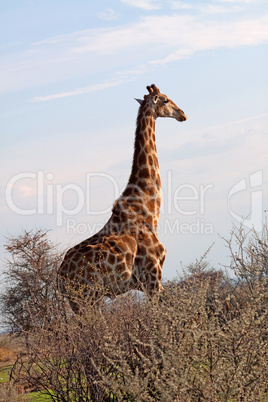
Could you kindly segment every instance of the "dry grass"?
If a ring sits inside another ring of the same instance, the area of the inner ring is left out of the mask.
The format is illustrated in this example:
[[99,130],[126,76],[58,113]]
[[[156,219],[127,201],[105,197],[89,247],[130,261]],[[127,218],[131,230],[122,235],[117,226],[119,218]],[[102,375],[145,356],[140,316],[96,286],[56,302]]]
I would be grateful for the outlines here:
[[11,336],[10,334],[0,334],[0,368],[9,365],[14,364],[15,361],[18,354],[23,350],[25,350],[25,345],[24,340],[19,337],[15,336]]
[[15,367],[14,376],[18,381],[28,381],[29,385],[41,389],[46,389],[49,394],[52,389],[57,401],[67,395],[70,401],[90,400],[99,401],[172,401],[176,400],[191,401],[264,401],[267,396],[268,360],[268,320],[266,306],[266,296],[264,287],[260,287],[252,299],[243,302],[243,306],[227,312],[225,301],[218,292],[217,284],[213,283],[212,289],[210,275],[191,277],[191,283],[171,284],[163,297],[157,301],[141,300],[131,296],[123,297],[101,311],[91,309],[82,317],[69,317],[64,321],[59,319],[52,331],[43,330],[41,334],[37,332],[31,340],[26,363],[19,359]]

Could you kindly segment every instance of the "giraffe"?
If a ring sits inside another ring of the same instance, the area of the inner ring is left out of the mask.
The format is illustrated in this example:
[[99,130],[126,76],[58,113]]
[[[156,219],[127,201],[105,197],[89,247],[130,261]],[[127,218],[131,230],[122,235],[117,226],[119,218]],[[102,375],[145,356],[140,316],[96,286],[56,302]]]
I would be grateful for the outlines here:
[[113,205],[111,217],[99,232],[67,251],[58,273],[60,292],[67,294],[71,306],[75,313],[79,312],[79,299],[88,301],[91,305],[98,304],[103,296],[113,298],[132,289],[144,290],[151,298],[154,294],[160,293],[163,288],[161,284],[162,268],[166,254],[166,250],[157,237],[157,226],[160,212],[161,194],[161,184],[155,137],[155,123],[157,117],[170,117],[182,122],[187,118],[183,111],[177,107],[175,103],[165,95],[160,93],[158,88],[154,84],[146,87],[149,93],[142,99],[136,99],[140,104],[137,119],[132,167],[131,173],[125,189]]

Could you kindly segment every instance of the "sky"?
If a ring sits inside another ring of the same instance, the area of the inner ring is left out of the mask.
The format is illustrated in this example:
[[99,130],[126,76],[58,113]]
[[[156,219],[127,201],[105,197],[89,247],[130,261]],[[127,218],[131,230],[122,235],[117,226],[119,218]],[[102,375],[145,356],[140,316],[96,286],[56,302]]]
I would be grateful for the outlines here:
[[20,235],[23,230],[46,229],[51,240],[59,245],[60,250],[66,250],[99,230],[110,216],[113,203],[127,183],[131,168],[138,103],[133,98],[143,98],[147,85],[154,83],[186,113],[188,120],[180,123],[172,119],[157,119],[156,137],[162,184],[162,202],[158,235],[168,252],[163,271],[164,278],[171,279],[188,264],[200,258],[209,249],[206,259],[215,269],[229,263],[229,252],[223,239],[228,238],[233,224],[239,225],[242,218],[245,231],[255,228],[258,233],[267,218],[268,200],[268,95],[268,4],[266,0],[100,0],[96,1],[84,0],[0,0],[0,108],[1,156],[0,183],[1,198],[0,254],[2,270],[7,256],[3,247],[8,237]]

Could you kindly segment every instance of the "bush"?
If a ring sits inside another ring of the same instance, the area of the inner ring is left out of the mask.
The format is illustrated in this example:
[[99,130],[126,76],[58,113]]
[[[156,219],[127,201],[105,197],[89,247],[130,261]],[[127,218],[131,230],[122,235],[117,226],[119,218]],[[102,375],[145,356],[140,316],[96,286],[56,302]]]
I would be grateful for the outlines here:
[[[134,291],[121,296],[112,302],[104,302],[97,308],[81,305],[82,315],[74,315],[61,298],[54,306],[53,315],[58,318],[48,327],[42,326],[41,330],[36,327],[26,331],[28,342],[26,352],[18,357],[12,372],[12,380],[48,394],[53,401],[180,401],[267,401],[268,355],[267,274],[265,270],[267,243],[265,238],[246,242],[246,250],[251,250],[257,240],[262,249],[254,247],[254,259],[239,256],[240,260],[234,260],[238,255],[234,252],[230,267],[236,264],[236,280],[230,280],[222,273],[210,269],[201,261],[191,265],[189,270],[182,279],[165,284],[166,290],[159,299],[149,300]],[[263,274],[254,274],[254,268]]]
[[4,318],[4,324],[8,330],[17,331],[28,331],[33,328],[45,326],[54,320],[55,316],[54,307],[58,300],[57,293],[57,272],[61,260],[61,256],[54,245],[47,238],[47,231],[39,230],[35,232],[30,232],[24,231],[21,235],[16,238],[10,238],[5,246],[6,250],[11,254],[11,259],[6,262],[6,269],[4,273],[6,283],[6,287],[1,296],[0,301]]

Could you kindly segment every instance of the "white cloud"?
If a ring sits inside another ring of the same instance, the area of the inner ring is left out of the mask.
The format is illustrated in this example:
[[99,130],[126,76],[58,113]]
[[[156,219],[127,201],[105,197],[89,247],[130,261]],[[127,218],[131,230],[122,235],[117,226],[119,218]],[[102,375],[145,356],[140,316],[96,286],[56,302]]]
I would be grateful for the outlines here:
[[116,81],[108,82],[94,85],[82,88],[76,89],[72,91],[67,91],[49,95],[43,96],[34,97],[31,102],[38,102],[49,101],[61,98],[71,97],[72,96],[76,96],[101,90],[116,86],[117,86],[123,83],[123,81],[122,80],[118,80]]
[[145,10],[152,10],[161,8],[159,1],[155,0],[121,0],[121,2],[130,6],[139,8]]
[[[256,45],[268,42],[268,15],[257,18],[240,19],[236,20],[213,18],[204,18],[199,16],[175,14],[171,15],[153,15],[141,18],[139,21],[110,28],[100,28],[81,31],[66,35],[61,35],[35,43],[27,50],[19,54],[12,54],[3,57],[0,73],[1,81],[1,92],[5,92],[77,79],[99,72],[112,84],[107,85],[118,85],[118,80],[128,80],[133,78],[133,71],[138,71],[156,68],[157,64],[165,64],[191,56],[197,52],[225,47],[229,48]],[[77,95],[102,89],[102,84],[77,89],[73,89],[44,97],[35,97],[34,101],[47,100]],[[113,78],[110,74],[111,70],[115,71]],[[132,66],[128,74],[128,65]],[[120,78],[120,70],[124,72]],[[109,73],[109,79],[105,74]]]
[[215,2],[232,3],[232,4],[237,3],[249,4],[253,4],[256,3],[254,4],[265,2],[262,0],[214,0]]
[[180,21],[170,20],[169,22],[173,36],[170,37],[170,42],[176,50],[170,53],[164,58],[156,60],[153,60],[149,63],[161,63],[165,64],[177,60],[193,55],[196,51],[202,51],[220,48],[224,47],[231,48],[242,46],[248,46],[261,44],[268,42],[268,14],[266,16],[256,19],[233,22],[218,22],[211,21],[201,22],[197,20],[188,28],[184,25],[180,29],[176,29],[176,25]]
[[172,9],[179,9],[190,10],[197,6],[196,5],[183,1],[179,0],[170,0],[169,2]]
[[[123,26],[109,30],[104,30],[97,32],[89,32],[81,37],[72,51],[76,53],[86,53],[93,52],[105,54],[113,54],[125,51],[132,51],[136,48],[142,48],[147,49],[147,54],[151,55],[157,46],[157,53],[162,54],[169,53],[162,61],[168,62],[191,55],[197,51],[228,47],[232,48],[245,45],[257,45],[268,41],[268,15],[257,19],[250,19],[242,21],[205,21],[192,16],[171,15],[173,16],[150,16],[142,18],[140,22]],[[171,49],[175,49],[175,51],[170,52]]]
[[109,9],[99,14],[99,17],[102,19],[107,21],[118,20],[120,16],[121,15],[114,10],[110,8]]

